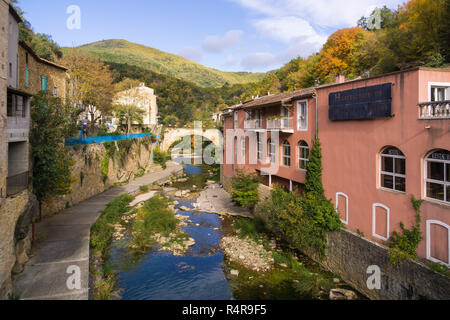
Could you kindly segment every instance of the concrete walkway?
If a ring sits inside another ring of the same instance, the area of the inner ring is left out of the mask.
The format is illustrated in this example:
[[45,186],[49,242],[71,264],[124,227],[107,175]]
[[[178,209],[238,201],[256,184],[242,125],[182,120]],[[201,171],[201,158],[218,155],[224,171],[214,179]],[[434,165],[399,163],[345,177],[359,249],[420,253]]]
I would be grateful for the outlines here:
[[[43,221],[36,225],[36,245],[33,249],[33,256],[26,265],[24,272],[13,279],[13,287],[14,293],[19,295],[21,299],[32,300],[88,300],[89,269],[89,251],[90,231],[91,227],[99,217],[107,204],[116,197],[125,193],[133,194],[139,192],[139,187],[143,185],[150,185],[155,182],[163,181],[172,175],[183,172],[182,166],[173,162],[168,162],[166,170],[147,174],[123,186],[113,188]],[[79,266],[81,282],[81,289],[70,290],[67,285],[67,280],[75,273],[67,273],[71,266]]]

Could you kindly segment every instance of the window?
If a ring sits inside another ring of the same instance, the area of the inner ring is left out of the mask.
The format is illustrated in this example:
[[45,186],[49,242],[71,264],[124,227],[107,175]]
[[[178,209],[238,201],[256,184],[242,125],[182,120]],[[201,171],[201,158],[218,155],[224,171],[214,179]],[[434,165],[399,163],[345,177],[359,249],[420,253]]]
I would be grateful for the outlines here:
[[53,94],[56,98],[58,95],[58,93],[56,85],[53,89]]
[[9,77],[10,77],[14,76],[12,74],[12,63],[9,63]]
[[276,161],[276,156],[275,151],[276,153],[276,149],[275,142],[274,144],[270,138],[268,141],[268,155],[271,163],[274,164]]
[[251,120],[252,119],[252,115],[251,111],[247,111],[245,112],[246,116],[246,120]]
[[298,102],[297,103],[297,129],[300,130],[304,131],[308,129],[308,122],[307,105],[307,101],[300,101]]
[[28,88],[29,86],[29,69],[27,66],[25,69],[25,87]]
[[257,135],[257,159],[258,161],[262,161],[263,147],[261,135],[259,132]]
[[447,100],[446,93],[446,91],[449,89],[446,87],[437,87],[433,86],[432,88],[431,86],[431,101],[443,101]]
[[256,128],[262,128],[262,111],[260,110],[256,110],[255,112],[256,124]]
[[289,109],[285,107],[282,107],[281,114],[282,118],[281,121],[281,128],[286,129],[290,128],[289,127],[289,120],[290,122],[289,115]]
[[7,99],[7,116],[10,117],[24,117],[26,116],[25,103],[25,99],[24,97],[13,94],[8,94]]
[[14,116],[15,104],[15,96],[10,93],[8,93],[7,96],[7,116],[10,117]]
[[299,165],[299,169],[304,170],[306,170],[307,163],[309,160],[309,154],[310,152],[308,144],[304,141],[300,141],[298,147]]
[[241,155],[243,158],[244,159],[245,159],[246,151],[246,144],[245,137],[241,137]]
[[402,192],[406,192],[406,158],[402,152],[398,149],[394,147],[388,147],[383,150],[380,158],[381,164],[381,168],[380,172],[381,176],[380,184],[382,188],[384,188]]
[[437,150],[429,155],[426,159],[425,167],[426,169],[426,197],[450,203],[450,152],[447,150]]
[[291,149],[290,144],[287,140],[285,141],[284,141],[282,145],[283,151],[283,165],[287,167],[290,167],[291,165]]
[[26,56],[26,65],[28,65],[29,61],[29,55],[27,52],[25,58]]
[[47,77],[43,76],[41,78],[41,91],[47,92]]

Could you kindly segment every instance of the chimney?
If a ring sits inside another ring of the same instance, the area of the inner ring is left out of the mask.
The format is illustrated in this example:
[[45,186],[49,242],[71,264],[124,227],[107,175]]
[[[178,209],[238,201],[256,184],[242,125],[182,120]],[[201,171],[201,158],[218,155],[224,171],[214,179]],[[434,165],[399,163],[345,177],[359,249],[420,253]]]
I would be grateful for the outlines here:
[[336,78],[336,83],[341,84],[339,83],[344,83],[345,81],[345,76],[341,74],[339,74]]

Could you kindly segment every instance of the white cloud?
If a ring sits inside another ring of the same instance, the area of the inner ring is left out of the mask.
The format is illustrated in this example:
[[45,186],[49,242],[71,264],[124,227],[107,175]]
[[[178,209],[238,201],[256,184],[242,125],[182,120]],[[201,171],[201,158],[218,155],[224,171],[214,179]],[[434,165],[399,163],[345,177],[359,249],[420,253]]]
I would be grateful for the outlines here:
[[247,70],[261,70],[269,68],[278,64],[279,64],[279,57],[270,53],[264,52],[257,52],[259,53],[254,53],[246,55],[242,60],[241,62],[241,66]]
[[239,43],[244,32],[240,30],[229,30],[223,37],[215,35],[211,35],[206,37],[203,42],[203,50],[214,53],[220,53],[227,49],[236,45]]
[[287,46],[284,53],[275,55],[267,52],[250,54],[243,58],[241,65],[251,70],[268,68],[285,63],[291,59],[299,56],[306,57],[319,51],[328,38],[329,34],[323,34],[320,30],[332,29],[355,26],[361,16],[370,14],[375,6],[380,7],[386,5],[391,8],[395,8],[405,0],[228,0],[239,4],[252,12],[254,17],[251,23],[262,37],[274,39]]
[[197,61],[197,62],[202,60],[203,56],[203,55],[198,49],[191,47],[184,47],[186,48],[182,48],[179,52],[178,55],[182,56],[190,60]]
[[326,27],[346,27],[355,25],[358,19],[367,13],[368,8],[375,6],[379,7],[386,5],[391,8],[395,8],[405,0],[230,0],[259,13],[268,16],[294,16],[306,19],[312,24],[319,25]]
[[270,17],[254,21],[254,26],[260,31],[262,35],[271,37],[276,40],[279,40],[286,43],[291,43],[300,39],[306,42],[314,44],[323,44],[328,37],[319,35],[305,19],[292,16],[287,16],[285,17]]

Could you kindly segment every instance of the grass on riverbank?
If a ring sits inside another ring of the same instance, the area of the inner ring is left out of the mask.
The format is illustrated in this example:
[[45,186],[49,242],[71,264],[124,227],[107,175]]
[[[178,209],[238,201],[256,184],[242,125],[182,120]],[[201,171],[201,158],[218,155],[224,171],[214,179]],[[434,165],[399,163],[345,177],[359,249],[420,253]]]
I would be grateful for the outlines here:
[[158,243],[154,236],[159,235],[165,237],[170,237],[170,242],[175,242],[184,241],[185,237],[179,229],[180,221],[175,217],[175,213],[169,206],[174,202],[170,198],[158,195],[156,195],[147,201],[139,211],[134,222],[131,227],[131,232],[130,247],[138,251],[145,251]]
[[[92,295],[93,300],[111,300],[116,294],[115,286],[117,277],[115,272],[106,264],[102,263],[107,259],[107,254],[108,254],[114,232],[114,225],[120,223],[122,216],[129,210],[128,206],[134,197],[128,194],[124,194],[111,201],[106,207],[102,215],[92,227],[91,230],[90,244],[92,256],[90,269],[92,275],[96,278]],[[103,268],[103,270],[98,270],[99,268]]]
[[[271,244],[269,240],[272,236],[262,220],[237,217],[233,222],[233,232],[241,238],[248,238],[253,241],[258,245],[262,244],[266,250],[270,251],[274,259],[275,266],[269,271],[265,273],[252,271],[235,262],[227,261],[226,268],[227,270],[235,269],[239,271],[239,277],[230,277],[234,296],[238,299],[248,299],[252,300],[267,299],[327,299],[329,291],[333,286],[333,274],[323,271],[318,265],[313,262],[308,260],[305,267],[294,251],[288,248],[282,249]],[[312,272],[309,268],[309,265],[314,265]]]

